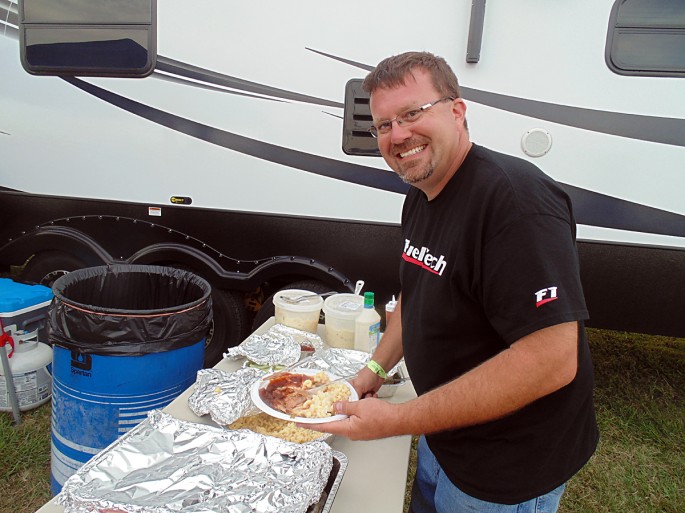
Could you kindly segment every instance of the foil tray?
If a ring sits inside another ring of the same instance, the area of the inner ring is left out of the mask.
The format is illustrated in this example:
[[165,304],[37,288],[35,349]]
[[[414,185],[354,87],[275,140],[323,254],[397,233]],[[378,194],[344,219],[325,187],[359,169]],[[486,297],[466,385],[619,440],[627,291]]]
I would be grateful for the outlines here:
[[329,513],[347,466],[347,456],[320,442],[294,444],[244,430],[229,432],[221,428],[182,421],[160,411],[152,411],[147,419],[95,456],[66,481],[57,499],[67,513],[89,513],[93,511],[104,511],[136,513],[154,513],[228,511],[315,513]]
[[320,499],[317,503],[313,504],[307,509],[306,513],[329,513],[332,507],[336,495],[339,488],[348,464],[347,456],[340,452],[332,450],[333,464],[328,481],[325,486]]

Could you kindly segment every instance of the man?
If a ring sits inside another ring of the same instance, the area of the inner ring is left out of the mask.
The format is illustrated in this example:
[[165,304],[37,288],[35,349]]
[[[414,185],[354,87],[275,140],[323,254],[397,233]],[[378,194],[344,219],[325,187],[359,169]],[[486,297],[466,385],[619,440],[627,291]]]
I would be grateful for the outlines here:
[[[371,94],[372,130],[386,163],[411,187],[402,210],[402,229],[405,240],[400,268],[402,293],[396,311],[369,366],[357,375],[353,383],[363,401],[336,404],[336,412],[350,415],[345,421],[306,426],[358,440],[410,434],[420,435],[417,470],[410,509],[412,513],[476,511],[485,512],[556,512],[566,481],[584,465],[595,450],[598,436],[592,400],[592,365],[583,325],[587,313],[579,277],[572,206],[568,197],[555,182],[527,161],[490,151],[471,142],[456,76],[443,59],[428,53],[412,52],[384,59],[364,80],[364,89]],[[418,397],[404,404],[392,404],[372,397],[382,384],[384,369],[391,369],[403,356]]]

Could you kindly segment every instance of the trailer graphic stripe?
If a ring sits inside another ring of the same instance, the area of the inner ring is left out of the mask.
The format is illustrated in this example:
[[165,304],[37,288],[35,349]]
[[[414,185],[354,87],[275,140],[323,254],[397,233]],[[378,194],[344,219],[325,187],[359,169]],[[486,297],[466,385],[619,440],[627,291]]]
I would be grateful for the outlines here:
[[509,96],[462,87],[463,96],[471,101],[509,112],[586,130],[633,139],[653,142],[677,146],[685,146],[685,119],[658,117],[597,110],[561,105]]
[[[109,103],[141,117],[193,137],[254,157],[322,176],[404,195],[409,187],[392,172],[356,164],[351,164],[282,147],[231,133],[174,115],[121,96],[74,77],[61,77],[67,82]],[[562,184],[574,202],[576,221],[580,224],[638,232],[685,237],[685,216],[627,201],[568,185]]]
[[154,78],[165,81],[172,82],[188,86],[199,87],[199,88],[242,96],[267,100],[277,102],[284,102],[284,100],[262,96],[254,94],[227,89],[226,86],[222,87],[217,85],[213,85],[194,81],[155,70],[153,73]]
[[404,194],[408,188],[395,173],[381,169],[358,165],[350,165],[343,162],[298,151],[242,136],[206,125],[163,111],[121,96],[74,77],[61,77],[67,82],[109,103],[141,117],[193,137],[251,156],[293,168],[336,179],[386,191]]
[[683,215],[616,198],[562,183],[561,184],[573,202],[574,216],[578,224],[638,232],[671,236],[685,237],[685,216]]
[[219,73],[165,57],[158,55],[155,72],[159,71],[226,87],[247,91],[253,93],[272,96],[289,100],[337,108],[344,108],[342,103],[306,95],[272,87]]
[[[484,105],[506,111],[581,129],[623,137],[678,146],[685,146],[685,119],[647,116],[589,109],[532,100],[483,91],[466,87],[460,86],[463,98]],[[374,67],[308,48],[311,51],[338,61],[355,66],[367,72],[371,71]]]

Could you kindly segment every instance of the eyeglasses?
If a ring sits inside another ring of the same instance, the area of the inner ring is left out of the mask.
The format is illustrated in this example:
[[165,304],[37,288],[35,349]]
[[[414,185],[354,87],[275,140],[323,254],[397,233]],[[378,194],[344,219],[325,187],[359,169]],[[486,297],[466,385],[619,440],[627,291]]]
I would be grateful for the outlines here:
[[455,100],[454,97],[448,96],[426,104],[415,109],[411,109],[400,114],[393,119],[380,122],[378,125],[372,125],[368,130],[375,139],[382,135],[386,135],[390,133],[392,129],[392,123],[397,122],[398,126],[407,127],[420,120],[424,113],[434,106],[442,102]]

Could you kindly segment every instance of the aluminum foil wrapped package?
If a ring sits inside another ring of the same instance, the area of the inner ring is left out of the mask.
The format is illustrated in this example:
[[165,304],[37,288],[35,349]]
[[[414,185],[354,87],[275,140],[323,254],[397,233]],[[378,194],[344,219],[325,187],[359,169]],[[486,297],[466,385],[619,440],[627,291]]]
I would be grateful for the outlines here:
[[[347,376],[354,375],[366,365],[370,358],[370,354],[366,352],[357,350],[337,348],[331,348],[315,353],[312,357],[302,361],[301,368],[306,368],[324,370],[328,371],[339,376]],[[401,362],[388,372],[389,376],[395,374],[401,366]]]
[[318,335],[288,327],[280,324],[276,324],[263,334],[253,334],[239,345],[233,348],[229,348],[225,356],[229,358],[237,358],[242,356],[259,365],[272,367],[277,366],[290,366],[299,360],[303,350],[319,350],[323,348],[323,342]]
[[209,414],[214,422],[221,425],[228,425],[243,416],[258,412],[250,397],[250,389],[253,383],[265,375],[264,371],[253,368],[243,368],[233,372],[229,372],[216,369],[203,369],[198,372],[194,391],[188,399],[188,404],[191,410],[198,416]]
[[326,443],[293,444],[245,430],[231,431],[176,419],[160,411],[152,411],[147,419],[93,458],[67,480],[57,501],[65,507],[65,513],[89,513],[95,511],[126,513],[303,513],[319,500],[332,474],[334,452]]
[[[330,348],[316,353],[309,358],[302,361],[301,368],[307,368],[325,370],[340,376],[350,376],[355,374],[367,364],[370,358],[369,353],[350,349],[334,348]],[[392,382],[388,382],[381,387],[377,394],[378,397],[385,398],[393,396],[396,392],[398,387],[402,385],[408,379],[403,369],[402,362],[400,362],[388,372],[388,376],[393,378]]]
[[269,329],[267,333],[271,333],[271,336],[285,338],[293,338],[300,346],[302,353],[309,353],[322,350],[324,347],[321,337],[316,334],[294,328],[280,324],[276,324]]

